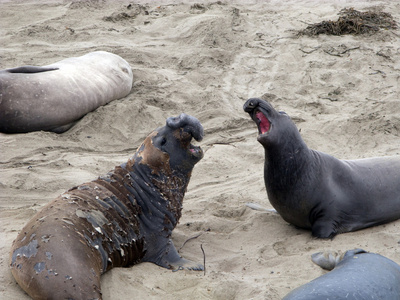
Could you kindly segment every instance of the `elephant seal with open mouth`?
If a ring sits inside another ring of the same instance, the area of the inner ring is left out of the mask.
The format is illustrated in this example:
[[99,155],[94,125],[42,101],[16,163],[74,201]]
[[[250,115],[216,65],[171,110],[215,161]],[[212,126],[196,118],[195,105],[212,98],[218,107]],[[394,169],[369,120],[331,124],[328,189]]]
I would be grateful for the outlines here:
[[167,119],[166,126],[157,129],[148,136],[132,158],[112,171],[96,180],[74,187],[49,203],[29,221],[19,234],[13,244],[10,255],[11,272],[18,283],[33,299],[101,299],[100,275],[114,267],[127,267],[142,262],[152,262],[164,268],[175,269],[204,270],[202,265],[180,257],[170,238],[172,232],[181,216],[182,202],[194,166],[203,156],[202,148],[191,144],[192,137],[199,142],[203,137],[203,127],[197,119],[184,113],[177,117]]
[[258,127],[259,134],[257,139],[263,146],[265,151],[264,178],[269,200],[274,207],[284,220],[298,227],[311,229],[313,236],[320,238],[332,238],[339,233],[354,231],[368,227],[389,222],[400,218],[400,156],[347,160],[340,160],[327,154],[315,150],[309,149],[301,137],[297,127],[286,113],[277,111],[266,101],[252,97],[244,105],[244,111],[248,113]]

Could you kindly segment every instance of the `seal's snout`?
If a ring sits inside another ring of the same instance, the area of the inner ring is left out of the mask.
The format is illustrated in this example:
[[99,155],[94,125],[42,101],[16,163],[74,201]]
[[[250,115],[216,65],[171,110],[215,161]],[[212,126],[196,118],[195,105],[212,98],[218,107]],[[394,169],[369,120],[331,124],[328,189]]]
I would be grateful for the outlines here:
[[250,113],[252,112],[258,107],[259,103],[260,100],[256,98],[251,98],[246,101],[243,107],[244,111],[248,113]]
[[176,117],[171,117],[167,119],[166,124],[169,127],[173,129],[182,128],[192,136],[196,141],[200,141],[203,139],[204,135],[204,131],[203,127],[198,119],[192,116],[183,113]]
[[268,119],[271,111],[270,108],[269,104],[265,101],[257,98],[249,98],[251,99],[247,100],[243,107],[244,111],[248,113],[253,120],[257,125],[259,132],[260,136],[269,132],[271,128],[271,123],[269,119]]

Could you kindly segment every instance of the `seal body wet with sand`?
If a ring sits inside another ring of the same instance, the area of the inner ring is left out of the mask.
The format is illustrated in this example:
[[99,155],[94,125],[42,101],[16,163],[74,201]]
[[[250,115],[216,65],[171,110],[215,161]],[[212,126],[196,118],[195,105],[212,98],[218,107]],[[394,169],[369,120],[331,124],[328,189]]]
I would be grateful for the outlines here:
[[296,126],[286,113],[277,111],[266,101],[255,98],[248,100],[244,105],[244,109],[258,126],[258,140],[263,146],[265,150],[264,178],[269,200],[274,207],[284,220],[296,226],[312,230],[313,235],[320,238],[333,238],[336,234],[360,229],[389,222],[400,218],[400,156],[349,160],[340,160],[327,154],[315,150],[309,149],[302,139]]
[[354,300],[358,299],[369,300],[377,299],[384,300],[394,300],[399,299],[400,291],[400,266],[391,260],[378,254],[372,253],[368,253],[361,249],[354,249],[346,252],[343,257],[330,253],[317,253],[312,255],[312,260],[321,267],[332,271],[317,278],[295,289],[283,298],[283,300],[320,300],[324,299],[347,300]]
[[170,238],[172,232],[181,216],[182,202],[194,165],[204,156],[201,148],[191,144],[192,137],[200,142],[203,136],[203,127],[197,119],[182,113],[179,117],[168,118],[165,126],[154,131],[147,137],[134,156],[128,162],[117,167],[106,175],[91,182],[80,185],[69,190],[48,204],[29,221],[19,234],[13,244],[10,255],[11,272],[20,286],[34,299],[101,299],[100,282],[100,275],[114,267],[126,267],[142,262],[151,262],[169,269],[180,269],[203,270],[203,266],[180,257]]
[[61,133],[73,126],[75,122],[88,113],[105,104],[128,95],[131,91],[133,79],[132,71],[129,63],[119,56],[105,51],[95,51],[79,57],[68,58],[43,67],[27,66],[10,69],[0,70],[0,132],[7,133],[20,133],[43,130]]

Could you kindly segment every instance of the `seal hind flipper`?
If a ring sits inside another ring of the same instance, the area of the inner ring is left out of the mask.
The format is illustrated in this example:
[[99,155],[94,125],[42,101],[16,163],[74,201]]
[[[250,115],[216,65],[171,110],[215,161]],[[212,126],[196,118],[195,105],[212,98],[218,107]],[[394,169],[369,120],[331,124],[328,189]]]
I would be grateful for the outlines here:
[[358,248],[353,250],[349,250],[342,254],[336,252],[328,251],[315,253],[311,255],[311,260],[317,265],[326,270],[333,270],[337,265],[340,262],[348,257],[351,257],[357,254],[365,253],[369,253],[368,252],[362,249]]
[[31,66],[27,65],[27,66],[18,67],[4,70],[9,73],[21,73],[25,74],[36,73],[46,72],[50,71],[59,70],[59,68],[55,67],[47,67],[35,66]]

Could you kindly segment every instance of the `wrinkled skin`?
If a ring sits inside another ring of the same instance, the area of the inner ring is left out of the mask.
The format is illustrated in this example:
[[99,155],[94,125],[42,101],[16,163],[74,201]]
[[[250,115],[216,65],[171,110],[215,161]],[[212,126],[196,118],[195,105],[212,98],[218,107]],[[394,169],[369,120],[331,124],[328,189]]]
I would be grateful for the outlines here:
[[378,254],[368,253],[362,249],[348,250],[342,257],[331,253],[318,253],[311,255],[314,262],[324,268],[329,265],[332,271],[321,276],[295,289],[283,298],[283,300],[324,300],[328,299],[337,300],[372,300],[376,299],[385,300],[394,300],[399,299],[400,291],[400,266],[393,261]]
[[20,286],[34,299],[101,299],[100,275],[114,267],[127,267],[142,262],[152,262],[164,268],[175,269],[204,270],[202,265],[180,257],[170,238],[172,231],[180,219],[183,199],[194,166],[203,156],[202,148],[193,146],[190,142],[194,138],[199,141],[203,138],[203,129],[199,121],[193,117],[181,113],[177,118],[168,118],[166,126],[157,129],[148,136],[132,158],[109,173],[91,182],[80,185],[69,190],[48,204],[29,221],[14,241],[10,255],[10,265],[12,273]]
[[268,102],[253,97],[244,104],[244,109],[257,125],[259,133],[257,140],[263,145],[265,151],[264,178],[269,200],[274,207],[284,220],[298,227],[312,230],[313,236],[320,238],[333,238],[336,234],[360,229],[389,222],[400,218],[400,156],[350,160],[340,160],[329,155],[315,150],[309,149],[302,139],[296,126],[286,113],[276,111]]

